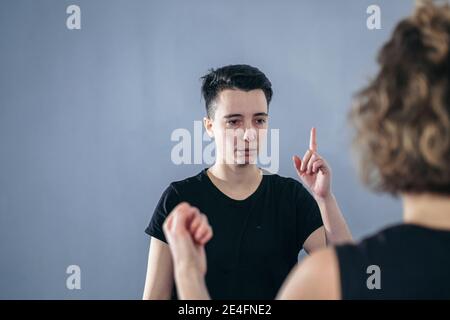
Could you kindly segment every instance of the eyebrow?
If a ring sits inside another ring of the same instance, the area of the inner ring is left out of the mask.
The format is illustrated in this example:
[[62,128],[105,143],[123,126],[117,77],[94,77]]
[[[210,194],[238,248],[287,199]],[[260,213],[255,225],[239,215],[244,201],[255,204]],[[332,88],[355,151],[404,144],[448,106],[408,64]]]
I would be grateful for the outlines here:
[[[227,119],[235,117],[243,117],[243,115],[241,114],[228,114],[230,115],[225,115],[224,118]],[[268,117],[268,114],[264,112],[259,112],[261,113],[256,113],[252,115],[254,116],[264,116]]]

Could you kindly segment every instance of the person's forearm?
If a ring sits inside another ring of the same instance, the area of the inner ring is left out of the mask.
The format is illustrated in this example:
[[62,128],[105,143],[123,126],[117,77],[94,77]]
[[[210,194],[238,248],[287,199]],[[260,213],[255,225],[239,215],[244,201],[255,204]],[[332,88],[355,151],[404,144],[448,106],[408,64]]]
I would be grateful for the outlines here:
[[204,278],[198,271],[194,270],[182,269],[184,270],[175,270],[175,279],[177,288],[178,298],[181,300],[211,300],[205,284]]
[[319,206],[325,230],[326,235],[327,245],[330,244],[334,245],[346,242],[350,242],[353,241],[352,236],[335,198],[333,194],[331,194],[325,198],[320,198],[316,199]]

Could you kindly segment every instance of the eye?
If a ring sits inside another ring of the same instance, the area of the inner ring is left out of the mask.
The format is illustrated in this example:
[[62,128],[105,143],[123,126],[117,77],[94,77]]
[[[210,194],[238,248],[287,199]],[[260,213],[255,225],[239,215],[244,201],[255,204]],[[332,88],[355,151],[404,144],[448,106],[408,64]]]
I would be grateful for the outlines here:
[[229,125],[233,126],[237,125],[239,120],[235,119],[233,120],[229,120],[227,121],[227,125]]
[[266,120],[264,119],[256,119],[256,123],[259,125],[265,124],[266,122]]

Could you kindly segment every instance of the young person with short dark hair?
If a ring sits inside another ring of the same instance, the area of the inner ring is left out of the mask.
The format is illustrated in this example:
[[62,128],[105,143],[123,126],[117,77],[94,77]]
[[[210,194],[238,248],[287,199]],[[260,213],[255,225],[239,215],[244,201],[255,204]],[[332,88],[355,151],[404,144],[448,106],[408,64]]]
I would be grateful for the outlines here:
[[162,195],[146,231],[151,237],[147,276],[144,292],[144,299],[162,299],[175,298],[173,261],[163,230],[163,225],[167,217],[177,205],[184,202],[205,214],[192,225],[200,242],[205,242],[208,236],[207,228],[201,227],[207,219],[214,229],[214,236],[205,249],[208,256],[208,270],[206,280],[212,299],[274,299],[284,279],[297,262],[299,253],[302,248],[311,253],[325,247],[329,243],[339,243],[351,240],[351,236],[331,190],[331,170],[323,158],[317,153],[316,133],[314,128],[311,133],[310,148],[302,159],[295,157],[294,162],[301,179],[312,194],[297,180],[263,172],[256,164],[256,159],[268,127],[269,107],[272,96],[272,86],[266,75],[256,68],[248,65],[230,65],[211,71],[203,77],[202,92],[205,102],[207,116],[203,119],[206,132],[215,140],[216,158],[214,165],[189,178],[171,183]]

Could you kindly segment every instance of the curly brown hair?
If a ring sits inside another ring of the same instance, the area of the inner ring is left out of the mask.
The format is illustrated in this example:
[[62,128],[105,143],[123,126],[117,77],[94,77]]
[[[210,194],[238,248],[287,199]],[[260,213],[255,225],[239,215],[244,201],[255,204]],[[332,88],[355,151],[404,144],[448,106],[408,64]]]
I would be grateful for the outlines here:
[[382,48],[378,55],[379,73],[369,85],[357,94],[354,105],[350,113],[349,118],[354,130],[353,146],[359,157],[359,169],[362,180],[373,190],[379,192],[388,192],[396,196],[400,193],[418,193],[429,192],[450,195],[450,110],[449,75],[450,8],[448,4],[439,6],[425,0],[423,5],[417,7],[413,15],[399,22],[389,40]]

